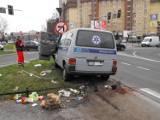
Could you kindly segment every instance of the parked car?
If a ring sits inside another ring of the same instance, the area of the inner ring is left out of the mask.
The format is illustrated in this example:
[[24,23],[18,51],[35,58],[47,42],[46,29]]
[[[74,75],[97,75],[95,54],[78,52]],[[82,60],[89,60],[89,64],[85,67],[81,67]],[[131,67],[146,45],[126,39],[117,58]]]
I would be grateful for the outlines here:
[[39,50],[39,46],[40,44],[36,41],[31,41],[33,40],[29,41],[24,41],[24,46],[25,44],[24,50],[30,51],[31,50]]
[[4,50],[4,47],[1,43],[0,46],[0,50]]

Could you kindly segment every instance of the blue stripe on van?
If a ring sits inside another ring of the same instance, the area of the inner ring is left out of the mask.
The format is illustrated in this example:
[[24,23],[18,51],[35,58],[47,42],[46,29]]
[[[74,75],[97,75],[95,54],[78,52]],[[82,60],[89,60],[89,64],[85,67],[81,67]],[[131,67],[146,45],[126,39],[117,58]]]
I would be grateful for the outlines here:
[[58,48],[59,50],[68,51],[68,47],[64,47],[60,46]]
[[80,48],[76,47],[75,49],[74,47],[74,52],[87,53],[92,53],[105,54],[116,54],[116,50],[106,50],[94,49]]

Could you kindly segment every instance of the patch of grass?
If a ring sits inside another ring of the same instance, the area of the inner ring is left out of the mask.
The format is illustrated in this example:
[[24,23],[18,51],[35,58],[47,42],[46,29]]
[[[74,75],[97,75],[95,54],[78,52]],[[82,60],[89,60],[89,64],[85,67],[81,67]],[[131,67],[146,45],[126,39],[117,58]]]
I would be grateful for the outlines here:
[[14,51],[4,51],[0,50],[0,55],[8,54],[15,53]]
[[[67,83],[62,80],[62,70],[60,69],[53,69],[53,59],[49,60],[51,61],[34,60],[29,63],[27,63],[25,64],[25,68],[19,68],[16,64],[1,68],[0,71],[0,72],[2,75],[0,78],[0,86],[1,84],[0,90],[0,94],[5,93],[12,92],[25,91],[27,87],[30,90],[36,90],[50,88],[67,86],[71,84],[69,83]],[[40,73],[45,70],[51,70],[51,73],[49,73],[44,76],[40,76]],[[35,64],[40,64],[43,66],[39,67],[34,67]],[[42,78],[40,79],[33,76],[29,76],[32,74],[33,74]],[[58,83],[56,84],[51,82],[51,80],[57,81]],[[23,72],[26,71],[27,73]],[[18,88],[18,90],[15,89]],[[40,92],[43,93],[45,92]],[[10,95],[9,97],[11,97]]]
[[14,44],[6,44],[4,47],[4,49],[14,49]]

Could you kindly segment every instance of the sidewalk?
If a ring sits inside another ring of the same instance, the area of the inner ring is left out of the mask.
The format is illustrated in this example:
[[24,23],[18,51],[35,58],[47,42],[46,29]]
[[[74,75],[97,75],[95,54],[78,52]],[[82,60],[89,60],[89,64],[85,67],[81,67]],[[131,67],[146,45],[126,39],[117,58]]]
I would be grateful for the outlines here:
[[67,103],[66,107],[57,109],[54,109],[50,111],[45,109],[42,109],[39,105],[35,107],[32,107],[31,104],[24,105],[20,104],[12,103],[1,102],[0,105],[0,120],[160,120],[160,104],[157,103],[149,99],[138,93],[127,88],[126,90],[127,94],[121,94],[118,92],[108,90],[104,89],[100,89],[99,92],[90,92],[88,97],[86,99],[79,101],[74,101],[74,100]]

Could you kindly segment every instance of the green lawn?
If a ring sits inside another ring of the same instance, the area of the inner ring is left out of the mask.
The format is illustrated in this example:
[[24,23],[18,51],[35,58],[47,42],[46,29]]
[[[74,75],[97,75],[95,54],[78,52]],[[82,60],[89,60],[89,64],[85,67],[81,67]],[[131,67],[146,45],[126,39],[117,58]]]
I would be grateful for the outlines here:
[[[53,69],[53,59],[52,59],[49,61],[35,60],[25,64],[25,68],[19,68],[18,65],[11,65],[6,67],[0,68],[0,74],[2,74],[2,76],[0,76],[0,86],[1,84],[0,90],[0,94],[4,93],[13,92],[23,91],[27,89],[25,88],[29,88],[29,90],[46,89],[44,88],[60,87],[67,86],[71,83],[67,83],[62,80],[62,70],[60,69]],[[40,76],[40,73],[45,70],[52,70],[51,73],[47,74],[44,76]],[[21,73],[23,70],[27,72],[31,73],[42,78],[43,79],[39,79],[24,72]],[[40,64],[43,66],[39,67],[34,67],[35,64]],[[52,80],[56,81],[59,83],[54,83],[50,81]],[[16,88],[17,90],[14,89]],[[1,95],[0,97],[2,97]],[[9,97],[11,97],[10,95]]]
[[14,44],[6,44],[4,47],[4,49],[14,49]]
[[4,51],[0,50],[0,55],[8,54],[15,53],[14,51]]

